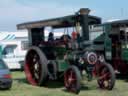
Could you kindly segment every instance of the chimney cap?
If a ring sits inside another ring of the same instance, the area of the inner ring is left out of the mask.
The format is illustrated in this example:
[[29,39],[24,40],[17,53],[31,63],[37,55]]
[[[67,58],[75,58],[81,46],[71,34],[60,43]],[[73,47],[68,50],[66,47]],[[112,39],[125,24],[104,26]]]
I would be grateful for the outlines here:
[[89,14],[91,10],[88,8],[81,8],[79,11],[80,14],[83,15],[88,15]]

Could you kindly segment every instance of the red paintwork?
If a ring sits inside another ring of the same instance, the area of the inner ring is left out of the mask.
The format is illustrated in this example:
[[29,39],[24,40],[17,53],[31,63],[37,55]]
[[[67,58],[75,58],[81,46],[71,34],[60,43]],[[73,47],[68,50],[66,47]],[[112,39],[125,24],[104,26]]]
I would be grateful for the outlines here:
[[35,85],[37,85],[36,81],[34,80],[31,73],[30,72],[29,66],[28,65],[30,64],[25,64],[24,69],[26,76],[26,77],[30,84]]

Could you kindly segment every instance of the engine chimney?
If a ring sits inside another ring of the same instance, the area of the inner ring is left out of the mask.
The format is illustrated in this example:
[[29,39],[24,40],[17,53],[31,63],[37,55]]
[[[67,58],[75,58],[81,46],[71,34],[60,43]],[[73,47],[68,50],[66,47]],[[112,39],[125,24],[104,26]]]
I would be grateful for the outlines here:
[[88,8],[82,8],[78,11],[81,18],[80,23],[81,21],[82,31],[82,40],[85,41],[85,40],[88,41],[89,39],[89,28],[88,24],[89,18],[88,17],[90,16],[88,16],[90,12],[90,9]]

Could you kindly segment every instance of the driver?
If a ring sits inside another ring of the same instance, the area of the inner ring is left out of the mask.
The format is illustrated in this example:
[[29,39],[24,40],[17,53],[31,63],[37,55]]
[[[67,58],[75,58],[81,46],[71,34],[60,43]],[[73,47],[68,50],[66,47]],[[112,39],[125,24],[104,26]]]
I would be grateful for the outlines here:
[[48,42],[50,42],[54,41],[54,35],[51,31],[48,36]]

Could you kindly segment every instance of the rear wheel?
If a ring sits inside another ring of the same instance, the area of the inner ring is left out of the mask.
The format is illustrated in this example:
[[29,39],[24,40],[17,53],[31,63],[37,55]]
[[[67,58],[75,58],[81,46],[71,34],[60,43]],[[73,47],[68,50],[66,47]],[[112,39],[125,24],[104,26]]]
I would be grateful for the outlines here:
[[46,80],[48,72],[47,74],[47,64],[48,62],[45,56],[41,50],[37,47],[31,47],[28,51],[26,56],[25,61],[24,69],[26,76],[27,79],[30,84],[39,86],[43,85]]
[[81,77],[80,72],[76,66],[72,66],[70,67],[65,71],[64,78],[64,82],[65,86],[68,91],[73,92],[77,94],[80,92],[81,84],[80,86]]
[[98,71],[98,76],[99,76],[97,81],[100,88],[110,90],[112,90],[115,84],[115,74],[113,69],[111,65],[106,63],[107,62],[102,62],[102,64],[99,69],[98,67],[99,70]]

